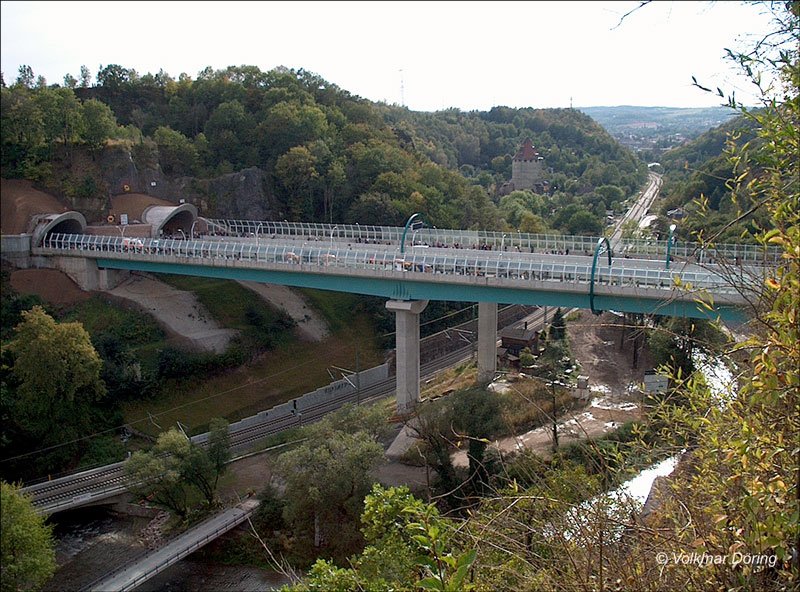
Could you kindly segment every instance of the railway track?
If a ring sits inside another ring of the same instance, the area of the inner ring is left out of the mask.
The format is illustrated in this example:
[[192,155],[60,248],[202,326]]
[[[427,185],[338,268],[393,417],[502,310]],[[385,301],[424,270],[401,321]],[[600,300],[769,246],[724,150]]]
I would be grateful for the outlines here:
[[[33,504],[40,512],[48,514],[109,498],[126,491],[129,483],[125,475],[124,461],[26,486],[22,491],[31,497]],[[259,421],[250,425],[244,425],[230,432],[231,451],[235,454],[243,454],[268,437],[288,429],[310,424],[348,403],[366,404],[393,394],[396,386],[396,376],[390,377],[355,391],[348,391],[319,403],[304,408],[298,412],[288,412],[284,409],[279,412],[271,410],[258,414]],[[440,355],[435,359],[420,365],[420,379],[428,380],[441,371],[471,358],[475,350],[475,336],[473,335],[469,344]],[[526,317],[528,323],[537,326],[545,321],[544,310],[538,309]],[[200,446],[204,444],[202,435],[193,437]],[[457,330],[458,326],[449,330]]]

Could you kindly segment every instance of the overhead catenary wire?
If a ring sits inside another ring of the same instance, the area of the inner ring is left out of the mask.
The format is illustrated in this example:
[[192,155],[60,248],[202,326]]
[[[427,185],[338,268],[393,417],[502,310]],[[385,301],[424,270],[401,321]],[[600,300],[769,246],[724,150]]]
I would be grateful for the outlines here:
[[[229,394],[238,390],[254,386],[282,374],[289,372],[318,361],[314,359],[310,359],[297,365],[284,369],[252,382],[225,390],[202,398],[184,403],[156,413],[146,412],[146,416],[129,422],[77,438],[68,441],[1,459],[0,464],[37,455],[108,434],[113,433],[126,427],[142,423],[153,422],[154,418],[160,417],[187,407]],[[425,322],[432,323],[445,319],[469,309],[472,305],[458,311],[452,312],[435,319]],[[382,337],[393,335],[393,332]]]

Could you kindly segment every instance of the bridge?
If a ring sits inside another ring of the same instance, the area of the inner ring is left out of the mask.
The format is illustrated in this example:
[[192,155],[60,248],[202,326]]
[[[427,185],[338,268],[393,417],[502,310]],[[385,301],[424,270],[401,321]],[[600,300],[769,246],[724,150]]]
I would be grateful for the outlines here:
[[589,309],[596,313],[606,310],[643,314],[744,321],[771,266],[777,261],[778,251],[757,245],[723,245],[704,250],[695,245],[675,245],[668,241],[618,241],[616,257],[607,238],[553,236],[427,228],[310,224],[267,221],[203,220],[201,235],[194,237],[195,221],[188,236],[182,230],[180,238],[129,238],[76,232],[74,217],[66,217],[71,232],[63,232],[56,221],[48,221],[50,227],[30,249],[32,265],[64,269],[85,286],[117,283],[125,272],[136,271],[189,275],[357,293],[387,298],[387,308],[396,313],[398,413],[410,413],[419,398],[419,315],[430,300],[479,302],[478,379],[490,380],[496,370],[495,333],[498,303]]
[[[671,241],[625,241],[618,232],[610,240],[603,238],[439,229],[408,224],[404,227],[314,224],[269,221],[199,219],[191,207],[153,210],[159,219],[157,236],[137,238],[90,232],[82,216],[73,212],[43,217],[33,236],[3,237],[3,256],[29,266],[62,268],[84,288],[111,287],[130,271],[192,275],[342,291],[386,297],[387,308],[396,312],[397,366],[396,390],[398,413],[410,413],[419,399],[419,376],[431,373],[431,364],[419,367],[419,315],[431,299],[478,302],[478,379],[487,381],[495,375],[498,303],[601,310],[741,321],[748,316],[767,272],[779,261],[779,250],[756,245],[716,245],[712,248]],[[127,490],[122,462],[27,488],[48,501],[39,509],[47,513],[100,500]],[[235,430],[241,445],[303,422],[301,414],[267,411],[254,423]],[[127,574],[115,573],[114,587],[122,589],[167,566],[157,558],[154,564],[136,567]],[[353,398],[351,392],[302,412],[309,422]],[[362,401],[389,390],[388,384],[377,384],[373,390],[356,394]],[[171,549],[161,560],[170,561],[191,551]],[[47,498],[49,492],[67,484],[69,489]],[[198,536],[187,547],[209,539]]]
[[246,521],[259,506],[258,500],[248,499],[213,516],[183,533],[162,547],[138,556],[99,580],[87,586],[85,590],[93,592],[120,592],[134,589],[143,583],[208,543]]

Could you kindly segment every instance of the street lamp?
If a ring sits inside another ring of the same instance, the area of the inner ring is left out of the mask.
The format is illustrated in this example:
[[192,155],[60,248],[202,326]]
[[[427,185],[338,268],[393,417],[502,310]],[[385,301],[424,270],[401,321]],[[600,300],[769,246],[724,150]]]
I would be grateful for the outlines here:
[[676,224],[672,224],[669,228],[669,235],[667,243],[666,260],[666,264],[665,269],[668,270],[670,265],[671,255],[671,248],[674,238],[674,232],[676,229]]
[[412,223],[417,217],[421,215],[420,213],[415,213],[410,216],[405,225],[404,228],[401,239],[400,252],[402,254],[404,254],[405,248],[405,239],[407,232],[408,228],[412,225]]
[[331,231],[331,243],[330,248],[333,249],[333,242],[334,232],[338,229],[338,225],[336,226],[334,226]]
[[256,239],[256,245],[258,249],[259,243],[259,238],[260,232],[262,228],[263,224],[259,223],[259,224],[257,227],[255,235]]
[[197,220],[196,220],[194,221],[193,222],[190,231],[190,236],[193,240],[194,238],[194,229],[197,222]]

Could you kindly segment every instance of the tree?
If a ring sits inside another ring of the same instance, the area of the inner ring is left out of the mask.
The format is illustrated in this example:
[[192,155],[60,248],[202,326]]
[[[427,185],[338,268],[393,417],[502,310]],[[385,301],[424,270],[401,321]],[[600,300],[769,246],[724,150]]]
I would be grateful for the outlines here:
[[281,102],[270,108],[259,128],[260,133],[264,140],[264,156],[266,160],[273,160],[293,147],[302,145],[324,137],[328,127],[325,115],[317,105],[303,105],[292,102]]
[[156,129],[153,137],[158,147],[160,164],[164,173],[186,176],[192,175],[196,171],[199,159],[197,149],[191,141],[181,133],[173,130],[168,127],[161,126]]
[[284,516],[297,535],[312,540],[315,548],[325,546],[329,553],[344,557],[360,545],[360,537],[354,526],[360,513],[363,501],[372,483],[370,472],[383,457],[383,447],[375,441],[375,436],[357,428],[341,429],[352,422],[345,418],[343,426],[337,425],[342,419],[335,415],[325,419],[311,427],[308,439],[294,449],[280,455],[277,460],[276,471],[286,483]]
[[89,147],[93,154],[102,149],[106,141],[113,136],[117,128],[116,118],[110,108],[105,104],[96,99],[89,99],[83,103],[82,109],[83,119],[85,123],[85,128],[83,134],[83,138]]
[[207,505],[212,506],[216,500],[216,487],[230,457],[230,447],[227,421],[216,417],[211,423],[207,449],[195,444],[182,432],[174,428],[161,434],[152,450],[135,452],[124,467],[132,489],[141,497],[151,498],[156,503],[174,511],[181,517],[185,517],[190,509],[194,491],[200,494]]
[[[185,436],[174,429],[160,435],[152,452],[136,451],[125,464],[125,473],[129,483],[129,488],[134,494],[147,499],[160,506],[173,511],[182,518],[186,518],[189,508],[188,489],[180,464],[180,458],[169,453],[188,448]],[[168,451],[165,455],[158,454],[162,451]]]
[[80,70],[80,88],[89,88],[91,85],[91,80],[92,76],[89,69],[85,65],[81,65]]
[[586,210],[581,210],[574,213],[569,219],[566,226],[569,233],[575,235],[599,236],[602,232],[603,226],[598,217],[594,214]]
[[83,119],[81,111],[81,105],[71,88],[59,88],[57,89],[44,89],[36,92],[35,99],[43,115],[44,123],[45,138],[48,143],[60,140],[64,147],[76,143],[83,128]]
[[78,81],[71,74],[67,73],[64,77],[63,81],[64,87],[68,89],[72,89],[76,88]]
[[550,326],[549,333],[550,338],[556,340],[562,340],[566,335],[566,324],[562,310],[559,306],[553,315]]
[[105,67],[101,66],[96,77],[98,85],[116,92],[119,88],[129,83],[131,79],[131,71],[117,64],[110,64]]
[[453,425],[468,441],[469,480],[474,488],[479,493],[483,493],[489,485],[489,473],[485,460],[485,452],[489,442],[489,438],[495,436],[503,427],[500,403],[497,394],[482,387],[475,387],[458,391],[452,395],[451,406],[453,417]]
[[312,219],[314,208],[311,192],[312,185],[319,176],[316,169],[316,159],[305,146],[296,146],[289,149],[286,153],[279,157],[275,166],[276,177],[286,190],[286,201],[291,219],[297,221],[306,221]]
[[52,538],[52,527],[46,524],[44,517],[37,513],[30,500],[21,493],[18,487],[2,481],[0,485],[0,592],[14,592],[39,589],[52,576],[56,568],[55,553]]
[[532,367],[535,363],[535,357],[532,353],[529,347],[524,347],[520,352],[519,360],[521,368],[527,368]]
[[209,144],[209,148],[217,162],[227,161],[239,169],[255,165],[256,161],[251,143],[254,136],[254,124],[252,115],[245,109],[243,104],[237,100],[232,100],[221,104],[214,110],[205,125],[204,132]]
[[15,338],[6,346],[13,357],[11,373],[15,381],[13,404],[15,422],[42,446],[59,445],[50,461],[45,455],[39,460],[46,465],[39,468],[46,471],[59,467],[76,451],[75,439],[90,432],[93,426],[93,405],[105,396],[106,388],[100,377],[102,362],[91,342],[90,336],[80,323],[58,323],[39,306],[34,306],[31,310],[22,312],[23,321],[15,328]]
[[224,472],[231,457],[230,442],[229,424],[224,418],[215,418],[211,420],[209,428],[208,454],[215,476],[213,485],[215,489],[218,483],[218,479]]
[[33,88],[34,82],[34,74],[32,68],[28,65],[20,65],[18,71],[18,76],[16,82],[17,85],[27,88]]
[[36,170],[42,159],[45,146],[44,118],[41,110],[32,97],[32,93],[24,86],[16,85],[11,88],[0,89],[2,104],[0,111],[0,138],[2,138],[2,164],[10,168],[16,175],[34,179],[38,177]]
[[395,203],[390,199],[388,195],[380,193],[368,192],[358,197],[352,204],[347,213],[346,220],[353,224],[374,225],[402,225],[404,221],[403,215],[400,211]]

